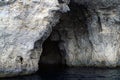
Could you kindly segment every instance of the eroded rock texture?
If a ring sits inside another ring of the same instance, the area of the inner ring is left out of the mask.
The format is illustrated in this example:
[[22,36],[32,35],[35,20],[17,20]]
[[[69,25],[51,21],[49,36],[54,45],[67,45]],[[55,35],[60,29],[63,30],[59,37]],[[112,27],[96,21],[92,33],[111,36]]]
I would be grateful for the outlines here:
[[54,29],[52,30],[55,32],[52,37],[53,38],[50,38],[54,40],[56,36],[60,36],[56,40],[60,41],[59,45],[60,51],[61,49],[61,54],[65,57],[66,61],[66,64],[70,66],[88,66],[92,56],[92,44],[89,38],[89,34],[86,22],[87,22],[87,16],[89,13],[87,12],[87,8],[83,5],[79,5],[74,3],[70,3],[69,6],[71,10],[71,11],[67,13],[62,15],[60,21],[60,23],[56,25]]
[[60,23],[56,25],[53,31],[55,30],[57,32],[53,34],[53,40],[55,39],[56,41],[56,36],[59,37],[57,40],[62,42],[59,43],[59,47],[61,50],[61,54],[65,57],[66,61],[66,64],[70,66],[86,66],[105,67],[115,67],[120,65],[119,62],[119,37],[120,39],[119,31],[120,27],[119,22],[119,16],[120,12],[119,8],[120,4],[119,5],[120,1],[116,0],[91,0],[93,1],[87,0],[74,0],[76,1],[71,1],[71,3],[69,5],[71,11],[61,16]]
[[[0,0],[0,76],[9,76],[21,74],[29,74],[34,72],[38,70],[38,63],[42,49],[41,46],[42,46],[42,42],[48,37],[52,29],[52,26],[56,24],[58,22],[59,16],[56,12],[56,11],[60,11],[65,12],[69,9],[67,5],[65,3],[59,4],[58,0]],[[38,46],[34,46],[34,45],[37,40],[39,40],[39,44]],[[38,48],[39,45],[39,50]]]
[[[0,0],[0,77],[16,75],[30,74],[38,70],[38,62],[39,62],[42,51],[42,45],[44,41],[45,41],[52,31],[54,31],[53,32],[50,37],[52,41],[59,41],[59,43],[57,47],[59,47],[60,53],[65,60],[67,65],[72,66],[84,66],[111,67],[115,67],[120,65],[120,59],[119,61],[120,51],[119,52],[120,46],[119,42],[120,34],[119,35],[120,28],[120,0],[71,0],[71,2],[68,0],[13,0]],[[61,14],[61,12],[66,12],[68,13]],[[55,27],[55,24],[59,21],[59,22]],[[60,21],[59,19],[61,17]],[[70,7],[70,12],[69,10]]]
[[[120,65],[119,61],[119,57],[120,51],[119,53],[120,45],[119,39],[120,37],[119,33],[120,27],[119,23],[120,21],[120,5],[120,1],[118,0],[91,0],[93,1],[87,0],[74,0],[79,4],[87,6],[88,10],[90,16],[87,19],[87,26],[88,30],[89,38],[91,44],[91,60],[89,57],[89,64],[95,66],[106,66],[113,67],[118,66]],[[88,53],[90,52],[86,52]]]

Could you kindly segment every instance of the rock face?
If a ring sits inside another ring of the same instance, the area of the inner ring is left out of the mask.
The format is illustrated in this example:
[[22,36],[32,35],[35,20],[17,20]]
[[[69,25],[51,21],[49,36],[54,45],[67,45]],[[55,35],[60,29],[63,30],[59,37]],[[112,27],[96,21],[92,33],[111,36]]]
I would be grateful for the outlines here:
[[[41,54],[42,48],[42,46],[41,48],[43,42],[49,35],[52,29],[52,26],[56,24],[57,23],[59,19],[59,15],[55,12],[58,11],[63,11],[61,12],[67,11],[67,7],[69,9],[65,3],[60,5],[58,1],[56,0],[0,0],[0,75],[1,77],[8,76],[16,75],[21,74],[21,75],[24,74],[32,73],[38,70],[38,62]],[[38,46],[33,46],[38,39],[40,41]],[[63,10],[63,6],[65,6],[64,8]],[[39,50],[38,48],[39,45]]]
[[53,40],[56,36],[54,37],[55,34],[59,34],[59,39],[57,40],[62,42],[59,45],[59,46],[61,50],[61,54],[64,55],[64,56],[66,60],[66,64],[70,66],[86,66],[105,67],[115,67],[120,65],[119,60],[119,37],[120,39],[119,31],[120,27],[119,22],[119,13],[120,15],[119,4],[120,2],[116,0],[115,1],[111,1],[103,0],[105,1],[97,0],[92,0],[94,1],[86,0],[75,0],[76,4],[73,2],[70,3],[69,6],[71,10],[71,11],[65,14],[63,14],[60,20],[60,23],[56,25],[54,30],[57,32],[53,34]]
[[[85,11],[82,12],[87,13],[86,18],[86,23],[85,23],[87,27],[88,35],[86,31],[87,36],[82,35],[82,37],[80,37],[77,33],[77,36],[79,40],[77,40],[80,48],[77,49],[77,56],[74,58],[76,59],[71,61],[75,61],[75,62],[73,62],[73,66],[76,61],[77,62],[76,65],[80,65],[82,64],[90,66],[98,66],[105,67],[103,66],[113,67],[120,66],[120,62],[119,58],[120,53],[119,48],[120,50],[120,41],[119,43],[120,36],[119,32],[120,28],[119,21],[120,23],[120,18],[119,13],[120,15],[120,8],[119,10],[120,5],[120,1],[118,0],[91,0],[75,0],[75,2],[81,5],[83,5],[87,8],[87,12]],[[74,49],[76,49],[75,46]],[[78,60],[76,60],[77,57]],[[80,32],[83,30],[79,31]],[[77,30],[76,32],[78,32]]]
[[[51,40],[55,41],[59,41],[59,47],[61,55],[63,56],[66,61],[66,64],[70,66],[86,66],[109,67],[113,67],[120,66],[120,50],[119,52],[120,46],[119,41],[120,35],[119,30],[120,32],[120,1],[118,0],[71,0],[70,4],[68,0],[15,0],[0,0],[0,55],[0,77],[28,74],[36,72],[38,69],[38,62],[39,62],[42,51],[42,45],[44,41],[45,41],[52,31],[55,32],[51,34]],[[69,11],[68,13],[61,14],[61,12],[66,12]],[[59,23],[55,26],[55,24],[59,21]],[[61,19],[59,20],[60,16],[61,16]],[[70,11],[69,10],[70,7]]]

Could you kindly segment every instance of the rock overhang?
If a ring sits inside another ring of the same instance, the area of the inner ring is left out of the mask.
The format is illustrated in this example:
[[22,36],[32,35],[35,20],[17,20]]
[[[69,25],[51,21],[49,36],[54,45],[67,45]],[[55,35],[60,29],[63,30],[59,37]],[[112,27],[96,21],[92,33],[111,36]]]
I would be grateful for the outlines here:
[[[10,76],[15,75],[19,75],[32,73],[38,70],[38,63],[42,50],[42,44],[47,38],[50,34],[52,32],[53,26],[55,26],[59,21],[60,15],[55,13],[60,12],[64,13],[65,12],[70,11],[70,7],[68,6],[70,1],[70,0],[62,0],[60,4],[58,0],[4,0],[0,0],[0,36],[0,48],[1,52],[0,61],[1,66],[0,67],[0,72],[1,77],[4,76],[9,76],[8,74],[12,74]],[[82,34],[83,30],[84,29],[74,28],[68,27],[69,23],[65,24],[65,29],[63,28],[67,32],[69,36],[65,36],[63,32],[60,30],[62,38],[64,42],[65,43],[62,43],[60,48],[64,49],[64,50],[67,54],[67,64],[70,66],[92,66],[103,67],[101,66],[115,67],[120,65],[119,56],[119,14],[120,10],[119,9],[120,1],[118,0],[71,0],[71,1],[75,2],[80,5],[84,5],[87,9],[83,9],[80,11],[78,11],[78,14],[86,14],[82,17],[86,17],[86,22],[84,22],[85,25],[87,30],[84,31],[85,34]],[[35,48],[34,49],[34,45],[37,40],[40,40],[39,47]],[[64,16],[66,17],[62,19],[69,20],[73,20],[68,18],[66,18],[70,16]],[[76,25],[70,24],[74,27]],[[77,24],[77,26],[81,25],[82,24]],[[90,15],[89,17],[85,15]],[[78,18],[82,15],[76,17],[78,17]]]

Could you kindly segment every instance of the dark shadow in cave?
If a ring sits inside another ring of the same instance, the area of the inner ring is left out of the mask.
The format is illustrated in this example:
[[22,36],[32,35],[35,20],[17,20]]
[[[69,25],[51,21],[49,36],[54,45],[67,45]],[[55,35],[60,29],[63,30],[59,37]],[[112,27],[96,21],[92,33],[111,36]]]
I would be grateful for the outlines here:
[[59,41],[52,41],[49,36],[48,40],[47,38],[43,44],[43,51],[40,57],[39,65],[41,66],[42,65],[61,65],[65,63],[63,60],[64,60],[63,57],[60,52],[61,52],[59,48]]
[[[71,10],[70,12],[66,13],[61,16],[60,23],[59,23],[52,29],[54,30],[52,31],[56,31],[60,33],[60,37],[62,36],[61,33],[64,34],[64,33],[69,34],[65,29],[65,28],[69,29],[70,27],[70,31],[72,29],[75,33],[76,34],[80,33],[80,35],[88,35],[87,27],[86,22],[87,17],[90,16],[88,11],[86,7],[87,6],[81,5],[79,5],[73,2],[72,1],[69,5],[69,6]],[[53,33],[54,32],[52,32],[50,36],[45,40],[42,46],[43,47],[43,51],[40,57],[39,66],[39,68],[40,70],[46,67],[47,68],[52,69],[53,69],[53,66],[57,66],[55,65],[59,66],[64,65],[66,66],[66,54],[67,54],[65,50],[60,50],[59,43],[60,45],[61,41],[65,42],[61,39],[55,40],[51,40],[51,36],[53,36]],[[61,28],[61,24],[64,25],[66,26],[62,26]],[[72,27],[68,25],[73,25]],[[61,30],[63,31],[59,31],[59,29]],[[66,38],[68,37],[67,35]],[[67,26],[65,25],[67,24]],[[55,32],[54,34],[56,34]],[[52,68],[50,67],[52,66]]]
[[61,70],[65,68],[66,66],[65,56],[64,55],[63,56],[59,47],[59,45],[61,41],[62,40],[51,40],[51,37],[53,34],[52,35],[53,31],[50,36],[45,40],[42,46],[43,50],[40,57],[39,64],[39,69],[38,73],[53,72]]

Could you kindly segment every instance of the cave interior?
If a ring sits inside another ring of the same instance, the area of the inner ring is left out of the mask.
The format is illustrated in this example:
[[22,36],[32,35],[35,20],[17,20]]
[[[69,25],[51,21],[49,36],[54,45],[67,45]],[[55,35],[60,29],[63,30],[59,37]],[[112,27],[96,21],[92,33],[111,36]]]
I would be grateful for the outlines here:
[[[40,57],[39,66],[48,65],[66,65],[66,54],[67,54],[66,52],[61,50],[59,45],[62,43],[64,43],[64,40],[61,39],[62,36],[61,33],[65,33],[67,34],[66,30],[65,32],[66,26],[64,26],[65,23],[65,25],[67,24],[68,25],[67,28],[71,28],[71,27],[68,26],[71,24],[73,24],[72,29],[77,30],[78,30],[78,28],[80,29],[81,33],[81,34],[85,34],[88,33],[86,23],[85,25],[86,21],[86,14],[87,16],[89,15],[85,13],[88,13],[87,10],[86,6],[82,5],[79,5],[73,2],[72,1],[69,5],[70,9],[71,9],[70,11],[66,13],[62,13],[60,20],[60,22],[54,26],[52,32],[48,38],[44,41],[43,46],[42,44],[43,49],[42,53]],[[53,39],[54,40],[51,39],[52,37],[56,39],[55,40]],[[54,36],[54,35],[58,34],[58,36]],[[81,31],[80,27],[83,28]],[[63,25],[61,28],[61,24]],[[59,30],[63,30],[62,32]],[[55,38],[57,37],[57,39]],[[58,38],[59,36],[59,40]]]

